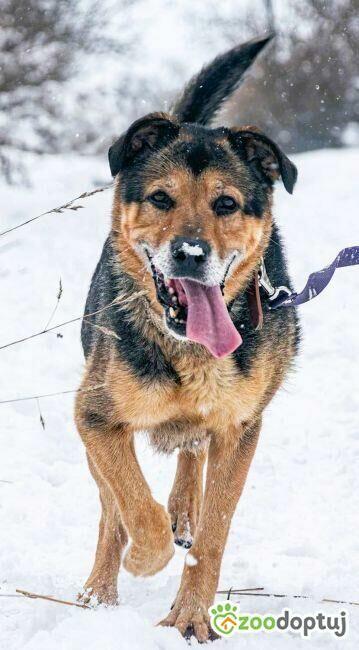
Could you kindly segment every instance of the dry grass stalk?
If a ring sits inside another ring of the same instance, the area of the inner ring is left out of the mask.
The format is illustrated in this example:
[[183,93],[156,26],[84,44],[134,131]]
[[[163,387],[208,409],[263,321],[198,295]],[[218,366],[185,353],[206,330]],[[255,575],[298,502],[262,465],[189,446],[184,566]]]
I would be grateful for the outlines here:
[[[232,587],[227,590],[220,590],[216,592],[218,594],[227,595],[228,601],[232,595],[245,596],[257,596],[271,598],[288,598],[299,599],[314,600],[311,596],[303,595],[276,594],[274,593],[264,593],[264,588],[262,587],[242,589],[233,589]],[[319,601],[321,602],[358,606],[359,606],[359,602],[338,600],[334,599],[324,598]]]
[[79,200],[88,198],[96,194],[104,191],[112,187],[113,187],[113,182],[109,184],[101,187],[91,191],[87,191],[83,193],[66,203],[58,207],[49,210],[27,220],[17,225],[0,232],[0,237],[10,233],[43,217],[55,213],[61,213],[65,210],[69,209],[70,210],[76,211],[84,207],[81,205],[73,205]]
[[68,601],[55,598],[51,596],[44,595],[38,594],[24,590],[16,589],[16,593],[20,594],[23,596],[33,599],[40,599],[49,601],[79,608],[86,609],[91,609],[91,607],[85,604]]

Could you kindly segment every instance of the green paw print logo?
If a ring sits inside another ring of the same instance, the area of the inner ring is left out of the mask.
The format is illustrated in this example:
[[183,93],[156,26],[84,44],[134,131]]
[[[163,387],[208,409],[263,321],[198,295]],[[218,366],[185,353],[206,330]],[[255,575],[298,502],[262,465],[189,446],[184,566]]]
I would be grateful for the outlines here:
[[237,606],[227,601],[209,608],[210,622],[213,630],[223,636],[230,636],[237,627],[237,614],[236,616]]

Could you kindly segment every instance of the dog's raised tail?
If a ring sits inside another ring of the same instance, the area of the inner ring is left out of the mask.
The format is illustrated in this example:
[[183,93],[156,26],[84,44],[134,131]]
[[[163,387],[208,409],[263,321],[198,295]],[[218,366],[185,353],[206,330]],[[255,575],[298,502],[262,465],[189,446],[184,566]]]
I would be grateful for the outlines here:
[[192,79],[185,88],[183,93],[174,106],[171,112],[180,122],[198,123],[204,125],[209,124],[219,109],[223,101],[229,97],[238,86],[246,71],[260,52],[275,35],[271,34],[263,38],[252,40],[236,47],[217,57],[209,64],[202,69],[199,74]]

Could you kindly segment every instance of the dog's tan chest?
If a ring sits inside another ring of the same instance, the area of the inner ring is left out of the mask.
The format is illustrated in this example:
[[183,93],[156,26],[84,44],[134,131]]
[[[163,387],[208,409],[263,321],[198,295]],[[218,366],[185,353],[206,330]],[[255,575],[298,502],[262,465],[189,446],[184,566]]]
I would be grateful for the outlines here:
[[238,426],[245,420],[250,418],[255,409],[259,396],[253,390],[253,381],[251,377],[245,378],[238,373],[233,359],[229,357],[209,364],[197,367],[193,364],[192,368],[187,368],[186,373],[181,375],[180,404],[183,410],[201,419],[207,429],[224,430]]
[[190,362],[184,358],[175,365],[179,376],[179,383],[163,382],[146,383],[136,379],[122,368],[113,373],[109,384],[117,418],[124,419],[138,429],[151,430],[170,422],[181,423],[205,430],[224,430],[239,426],[241,422],[249,419],[255,410],[258,402],[258,383],[254,377],[245,378],[239,374],[232,359],[228,358],[208,363]]

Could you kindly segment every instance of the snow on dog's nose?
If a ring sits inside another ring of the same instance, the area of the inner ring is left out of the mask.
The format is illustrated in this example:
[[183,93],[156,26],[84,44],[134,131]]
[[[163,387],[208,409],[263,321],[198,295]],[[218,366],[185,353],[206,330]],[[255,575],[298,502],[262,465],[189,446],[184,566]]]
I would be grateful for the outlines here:
[[205,263],[211,252],[211,247],[206,241],[199,239],[190,239],[180,236],[176,236],[171,242],[171,253],[173,261],[172,265],[174,277],[187,277],[199,280],[204,280]]

